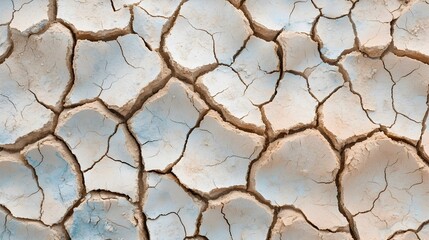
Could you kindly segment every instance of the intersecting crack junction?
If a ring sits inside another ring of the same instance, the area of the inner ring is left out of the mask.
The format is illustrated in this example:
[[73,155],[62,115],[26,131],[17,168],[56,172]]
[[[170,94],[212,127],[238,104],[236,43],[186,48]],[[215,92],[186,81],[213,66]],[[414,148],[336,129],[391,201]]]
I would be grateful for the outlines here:
[[0,240],[330,240],[429,240],[429,0],[0,0]]

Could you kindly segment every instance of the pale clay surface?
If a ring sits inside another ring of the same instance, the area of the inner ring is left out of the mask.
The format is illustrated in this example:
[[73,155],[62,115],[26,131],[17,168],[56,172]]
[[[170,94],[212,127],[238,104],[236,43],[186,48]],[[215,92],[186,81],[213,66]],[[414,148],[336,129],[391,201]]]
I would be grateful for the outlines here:
[[179,178],[184,185],[203,194],[213,194],[217,191],[233,187],[245,187],[246,183],[246,176],[251,161],[256,159],[263,147],[263,137],[253,133],[248,133],[237,129],[232,125],[223,121],[219,115],[212,110],[206,114],[201,122],[199,127],[194,129],[189,136],[187,144],[182,157],[179,161],[173,168],[172,172]]
[[222,109],[229,120],[244,128],[257,129],[262,132],[265,128],[260,110],[258,106],[269,101],[275,90],[277,81],[279,77],[279,60],[276,56],[277,46],[272,42],[267,42],[259,38],[251,37],[246,44],[244,49],[236,58],[231,67],[221,66],[197,79],[197,85],[205,91],[210,96],[210,100],[217,106]]
[[35,169],[35,173],[38,178],[40,188],[43,189],[43,202],[41,208],[41,220],[46,224],[51,225],[61,221],[69,209],[82,197],[81,193],[83,190],[83,184],[78,165],[69,151],[63,144],[52,136],[49,136],[24,149],[23,154],[30,165]]
[[429,119],[428,115],[429,69],[429,0],[419,0],[110,0],[0,0],[0,240],[135,240],[139,239],[184,240],[266,239],[281,240],[429,240]]
[[166,87],[146,101],[141,108],[129,121],[129,125],[141,147],[141,152],[146,170],[155,170],[164,171],[179,159],[183,151],[187,137],[191,130],[197,124],[198,120],[208,109],[204,102],[185,84],[175,79],[171,79]]
[[272,221],[273,221],[273,210],[261,203],[251,195],[241,192],[232,192],[217,199],[209,201],[207,209],[202,214],[200,234],[210,239],[262,239],[266,236]]
[[[335,183],[335,177],[339,169],[339,160],[334,151],[330,148],[329,144],[319,132],[315,130],[307,130],[303,132],[277,141],[268,147],[268,150],[252,168],[250,184],[252,189],[259,193],[273,205],[282,206],[294,206],[302,210],[309,220],[320,229],[328,229],[334,231],[348,224],[346,220],[338,210],[338,203],[336,197],[337,191]],[[325,215],[326,219],[318,218]]]

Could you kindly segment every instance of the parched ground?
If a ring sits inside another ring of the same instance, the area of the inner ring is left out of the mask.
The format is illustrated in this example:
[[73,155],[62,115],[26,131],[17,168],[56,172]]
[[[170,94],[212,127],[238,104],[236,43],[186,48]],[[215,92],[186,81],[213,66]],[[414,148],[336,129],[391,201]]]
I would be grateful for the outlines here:
[[247,240],[429,240],[429,133],[428,126],[429,50],[429,0],[101,0],[0,0],[0,240],[54,240],[65,239],[88,240],[180,239]]

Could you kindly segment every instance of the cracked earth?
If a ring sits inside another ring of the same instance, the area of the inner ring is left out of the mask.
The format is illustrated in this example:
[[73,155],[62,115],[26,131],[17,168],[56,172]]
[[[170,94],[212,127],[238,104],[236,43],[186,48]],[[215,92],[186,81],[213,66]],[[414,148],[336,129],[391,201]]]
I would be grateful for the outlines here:
[[429,240],[429,136],[428,101],[429,79],[429,0],[75,0],[0,0],[0,240],[98,240],[169,239],[260,240]]

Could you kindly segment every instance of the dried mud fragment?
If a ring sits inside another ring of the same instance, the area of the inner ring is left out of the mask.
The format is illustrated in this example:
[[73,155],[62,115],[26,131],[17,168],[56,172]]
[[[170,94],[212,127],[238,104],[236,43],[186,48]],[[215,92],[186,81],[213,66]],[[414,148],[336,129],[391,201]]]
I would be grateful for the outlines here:
[[138,201],[139,197],[138,187],[139,157],[139,150],[137,144],[131,136],[124,124],[119,124],[116,131],[109,139],[108,152],[97,162],[91,168],[84,172],[84,176],[87,190],[88,191],[101,189],[124,194],[130,197],[133,202]]
[[388,136],[392,136],[398,138],[403,139],[410,143],[416,146],[422,134],[422,123],[413,121],[409,118],[401,114],[397,114],[396,120],[393,126],[387,129]]
[[324,101],[327,97],[331,95],[333,92],[344,84],[344,80],[342,75],[339,70],[338,66],[335,66],[324,63],[321,63],[312,71],[308,77],[309,92],[320,102]]
[[334,231],[348,227],[348,223],[346,219],[339,211],[337,197],[337,188],[335,184],[336,175],[340,167],[338,156],[331,148],[327,140],[316,130],[307,130],[273,142],[262,156],[252,167],[250,177],[250,188],[260,194],[273,205],[282,206],[292,206],[301,209],[309,221],[320,229]]
[[51,228],[52,227],[47,227],[42,224],[38,222],[19,219],[17,219],[12,216],[2,208],[0,206],[0,239],[23,240],[47,240],[45,239],[54,240],[66,240],[67,238],[64,232],[57,227]]
[[58,112],[61,107],[61,103],[67,88],[71,81],[71,79],[68,62],[72,53],[73,39],[69,30],[60,24],[52,24],[45,32],[39,35],[26,36],[16,30],[12,31],[12,39],[14,46],[14,51],[0,66],[0,111],[10,113],[0,115],[0,125],[5,126],[0,131],[0,146],[4,145],[11,148],[21,148],[40,134],[43,134],[51,129],[54,114],[50,109]]
[[356,30],[359,45],[359,49],[367,54],[371,57],[378,57],[385,51],[392,41],[392,37],[390,32],[392,20],[396,19],[404,8],[407,1],[393,0],[377,1],[379,0],[359,0],[351,11],[351,18],[354,23]]
[[396,113],[394,109],[392,94],[392,88],[394,84],[390,76],[389,72],[385,69],[382,61],[378,59],[374,59],[364,56],[359,52],[353,52],[343,57],[340,61],[340,65],[346,72],[351,84],[353,90],[362,97],[362,104],[363,108],[367,113],[369,117],[374,123],[383,125],[389,127],[394,124],[396,117]]
[[320,9],[323,16],[329,18],[339,18],[348,14],[353,4],[356,0],[313,0],[314,4]]
[[138,209],[123,197],[117,196],[103,192],[101,193],[89,193],[82,203],[73,210],[73,214],[65,221],[65,227],[71,239],[88,240],[121,239],[127,239],[132,240],[143,239],[141,225],[143,224],[141,219],[138,214]]
[[244,2],[243,7],[244,11],[247,12],[256,31],[267,39],[274,39],[278,32],[284,30],[290,32],[298,32],[310,34],[313,24],[319,13],[319,12],[314,6],[311,0],[304,0],[300,1],[296,0],[274,0],[268,1],[248,0]]
[[359,96],[352,93],[349,88],[348,84],[346,84],[330,96],[321,106],[318,111],[320,119],[320,127],[326,132],[333,142],[336,148],[339,149],[345,145],[354,141],[376,129],[378,126],[372,123],[366,114],[362,107]]
[[244,132],[223,121],[219,115],[211,110],[204,118],[200,124],[200,126],[192,131],[189,137],[183,156],[173,168],[173,172],[186,187],[207,195],[213,195],[232,187],[236,187],[243,188],[246,184],[246,177],[250,162],[256,158],[262,150],[264,138],[256,134]]
[[241,127],[260,133],[264,132],[265,127],[259,107],[263,103],[268,102],[275,91],[276,85],[279,78],[279,60],[276,53],[277,48],[274,42],[267,42],[259,38],[251,36],[244,48],[236,58],[234,62],[231,66],[219,66],[214,70],[201,76],[197,80],[197,86],[205,92],[216,107],[220,108],[228,120]]
[[333,240],[353,240],[352,236],[346,232],[338,232],[322,231],[316,228],[308,223],[303,215],[293,210],[285,209],[280,211],[276,220],[276,223],[271,231],[271,235],[270,240],[285,240],[308,239]]
[[427,43],[429,40],[429,1],[418,0],[413,2],[411,7],[404,11],[402,15],[398,19],[395,23],[393,30],[393,41],[395,49],[401,53],[418,59],[423,58],[427,64],[429,57],[429,47]]
[[429,199],[427,192],[427,182],[429,178],[429,169],[417,154],[416,150],[405,144],[394,142],[379,132],[363,142],[358,143],[345,151],[345,167],[340,176],[341,188],[341,197],[349,215],[353,218],[358,235],[362,239],[385,239],[400,230],[416,229],[429,218],[429,213],[427,203]]
[[130,128],[140,145],[144,166],[146,171],[152,170],[167,171],[180,157],[185,146],[186,139],[189,133],[195,126],[201,116],[209,109],[206,105],[190,87],[176,79],[170,79],[165,88],[161,89],[158,93],[149,98],[128,122]]
[[146,190],[143,203],[143,212],[147,218],[146,222],[151,239],[158,239],[163,240],[172,239],[183,239],[186,237],[190,237],[195,235],[197,230],[197,220],[200,215],[201,211],[204,206],[203,202],[193,196],[180,186],[172,175],[163,175],[155,173],[146,173],[146,180],[147,188]]
[[18,85],[34,94],[38,101],[59,112],[67,87],[72,81],[70,73],[69,63],[73,50],[73,40],[72,33],[65,27],[59,23],[51,24],[48,30],[39,35],[32,35],[28,37],[15,31],[11,34],[14,45],[14,50],[12,54],[5,62],[8,66],[0,67],[0,71],[4,74],[8,74],[7,80],[12,81],[16,81]]
[[78,165],[69,151],[64,145],[52,136],[49,136],[28,146],[21,152],[24,156],[29,164],[34,168],[40,188],[43,190],[43,198],[41,214],[41,221],[48,225],[52,225],[61,221],[66,214],[82,196],[83,184],[80,170]]
[[25,164],[23,160],[19,154],[9,154],[3,151],[4,152],[0,152],[0,204],[8,209],[14,217],[33,219],[40,219],[41,211],[41,205],[43,201],[43,194],[39,186],[31,168]]
[[425,113],[427,108],[426,103],[429,80],[426,76],[429,74],[429,65],[407,57],[399,57],[389,52],[383,59],[386,68],[390,73],[394,82],[396,83],[393,89],[394,102],[396,110],[413,120],[417,122],[422,122]]
[[95,101],[94,103],[86,104],[79,107],[63,111],[60,115],[57,128],[55,132],[67,145],[71,151],[76,157],[80,165],[82,171],[88,170],[95,162],[103,157],[108,148],[109,137],[113,135],[116,131],[116,126],[120,120],[103,106],[103,105]]
[[[76,157],[81,169],[84,173],[84,178],[87,191],[96,190],[105,190],[122,193],[128,196],[134,201],[138,201],[138,169],[139,165],[138,150],[138,146],[127,130],[124,124],[120,124],[120,120],[110,112],[100,102],[94,102],[62,112],[59,118],[59,122],[55,134],[65,141],[70,150]],[[107,173],[108,178],[104,177]]]
[[[243,45],[245,40],[253,33],[244,14],[228,2],[223,0],[211,0],[205,1],[191,0],[184,3],[181,8],[178,16],[172,28],[165,38],[165,42],[164,51],[168,54],[175,69],[179,74],[193,80],[202,72],[214,66],[218,63],[231,64],[236,53]],[[227,17],[228,21],[224,21]]]
[[140,2],[137,6],[133,8],[134,15],[133,22],[133,29],[138,35],[142,37],[149,46],[154,50],[160,48],[162,34],[171,26],[172,17],[174,13],[179,6],[182,1],[180,0],[146,0]]
[[151,94],[154,87],[161,85],[164,79],[169,73],[169,71],[158,53],[147,49],[142,39],[137,34],[131,34],[119,37],[115,40],[105,42],[101,41],[93,42],[86,40],[79,40],[77,43],[74,58],[74,69],[76,78],[73,86],[66,99],[66,105],[70,105],[77,104],[98,98],[102,100],[111,108],[119,112],[124,115],[128,114],[136,102],[138,98]]
[[306,79],[298,75],[289,73],[285,73],[278,86],[277,93],[272,101],[262,107],[269,124],[269,130],[271,135],[277,135],[283,132],[288,132],[291,130],[306,126],[314,125],[316,120],[316,114],[317,100],[310,95],[306,80]]
[[10,22],[9,27],[17,30],[26,35],[37,33],[43,30],[48,24],[49,18],[48,14],[50,1],[48,0],[30,0],[32,1],[24,0],[5,0],[2,2],[13,2],[13,16]]
[[[352,24],[350,21],[348,16],[346,16],[336,19],[331,19],[324,17],[320,17],[315,27],[315,33],[318,40],[321,44],[321,54],[326,58],[331,61],[335,61],[346,51],[348,51],[354,47],[355,38]],[[337,33],[333,34],[334,30]]]
[[203,212],[199,234],[210,239],[266,239],[271,224],[273,219],[273,210],[258,201],[252,196],[246,193],[234,191],[215,200],[210,200],[208,208]]
[[57,17],[62,21],[70,25],[78,35],[95,38],[103,38],[114,34],[125,32],[129,27],[131,16],[129,9],[123,8],[115,11],[111,1],[99,0],[57,0]]
[[429,73],[429,65],[407,57],[399,57],[391,53],[387,53],[382,59],[386,69],[390,74],[394,84],[392,92],[393,96],[393,104],[398,115],[395,125],[389,130],[389,134],[403,138],[408,140],[412,143],[416,144],[420,137],[425,114],[427,110],[427,98],[429,79],[426,77]]
[[277,40],[281,47],[283,52],[283,70],[288,71],[294,71],[302,73],[315,67],[322,63],[318,49],[318,46],[316,42],[312,40],[310,36],[306,34],[284,31],[278,36]]

